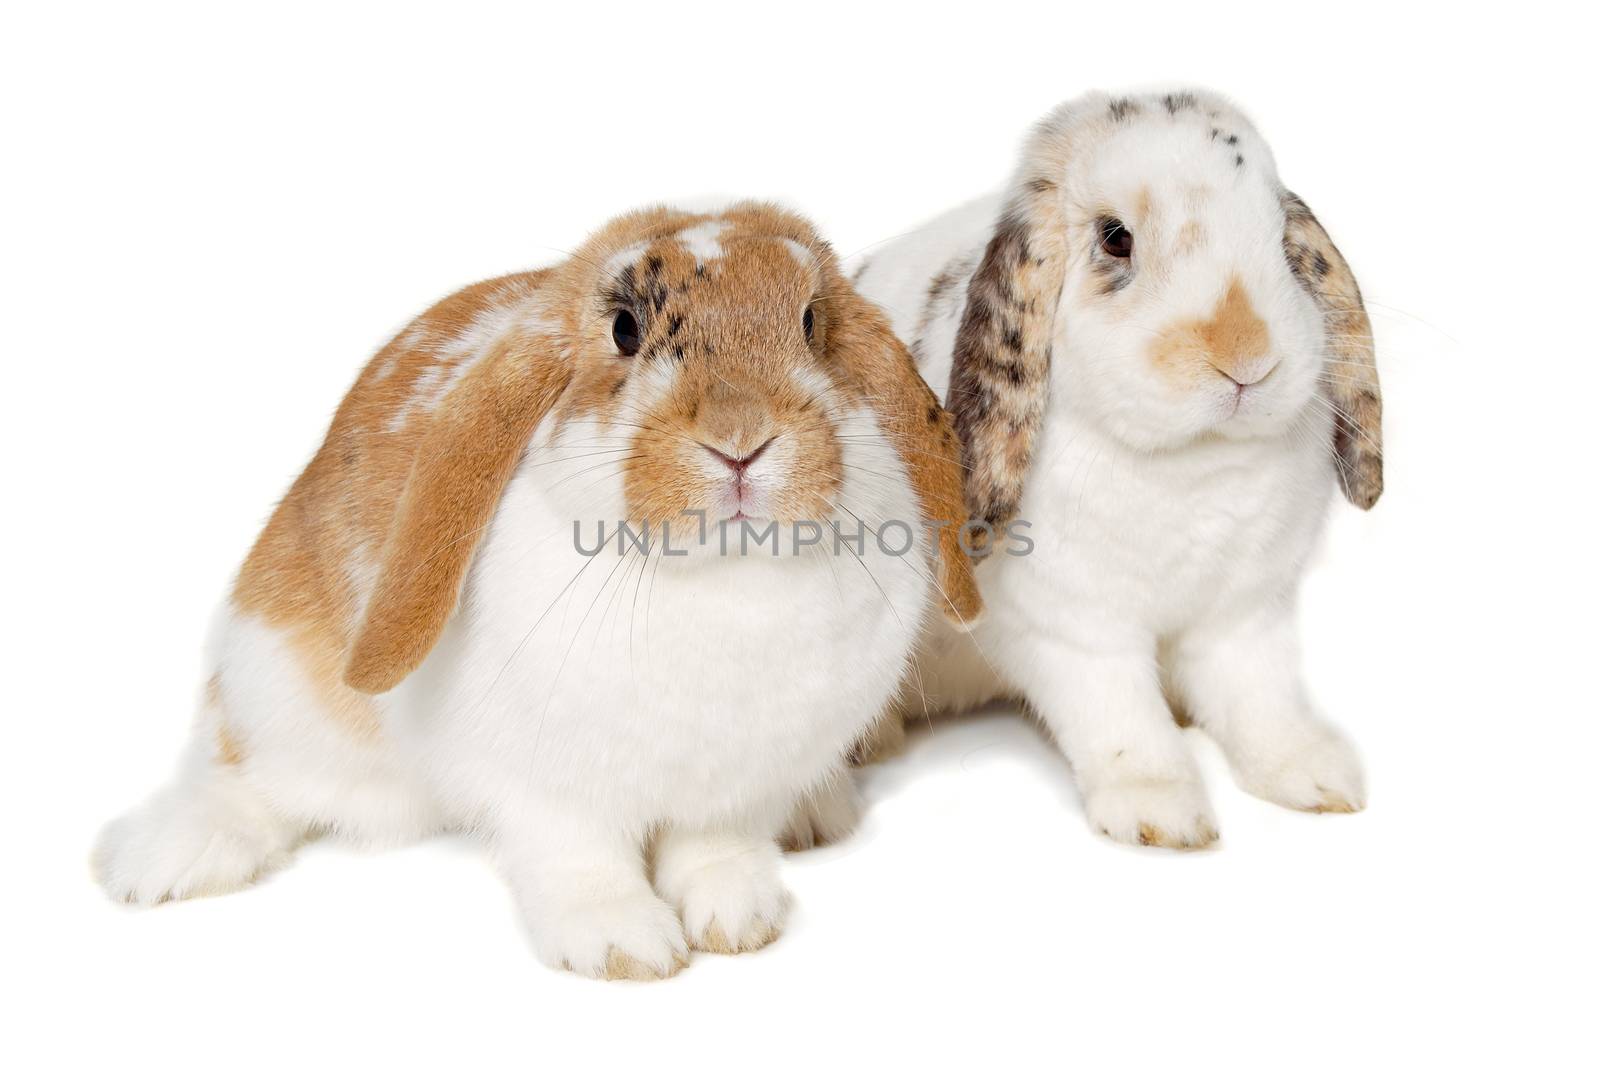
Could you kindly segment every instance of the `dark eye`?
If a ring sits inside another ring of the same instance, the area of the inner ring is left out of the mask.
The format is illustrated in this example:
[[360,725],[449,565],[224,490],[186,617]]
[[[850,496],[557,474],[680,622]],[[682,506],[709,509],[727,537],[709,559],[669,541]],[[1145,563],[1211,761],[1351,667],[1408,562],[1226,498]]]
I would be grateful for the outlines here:
[[808,342],[814,340],[815,320],[814,312],[812,308],[808,307],[803,314],[802,323],[805,336]]
[[1099,227],[1099,245],[1102,251],[1113,257],[1124,259],[1131,257],[1134,241],[1133,233],[1125,227],[1121,220],[1113,218],[1101,219]]
[[638,322],[631,312],[624,310],[617,313],[613,323],[612,336],[619,353],[627,357],[635,356],[639,350],[641,342]]

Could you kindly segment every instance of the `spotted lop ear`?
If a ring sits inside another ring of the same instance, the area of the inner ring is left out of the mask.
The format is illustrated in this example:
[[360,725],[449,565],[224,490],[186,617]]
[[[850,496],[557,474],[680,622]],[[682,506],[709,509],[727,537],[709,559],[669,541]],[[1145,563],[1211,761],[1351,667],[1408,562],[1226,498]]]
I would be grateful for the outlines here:
[[1046,407],[1052,338],[1066,269],[1066,249],[1057,182],[1042,172],[1022,174],[995,228],[970,283],[955,343],[948,398],[966,465],[965,499],[972,519],[984,523],[988,529],[973,539],[975,548],[986,548],[990,533],[999,533],[1016,516],[1037,433]]
[[551,411],[570,379],[570,368],[553,337],[504,337],[446,395],[419,443],[410,474],[396,506],[375,586],[348,652],[344,680],[349,687],[365,693],[385,692],[395,686],[423,661],[457,607],[466,572],[519,459],[538,424]]
[[828,308],[838,310],[829,320],[827,336],[830,353],[849,374],[855,390],[867,400],[886,435],[892,440],[918,495],[926,520],[938,526],[938,578],[944,616],[962,630],[977,624],[984,608],[969,556],[962,550],[961,533],[966,522],[960,449],[951,417],[921,376],[911,354],[880,311],[841,280],[828,297]]
[[1347,263],[1306,204],[1287,190],[1283,195],[1286,220],[1283,244],[1292,271],[1323,314],[1330,347],[1322,380],[1335,409],[1334,446],[1341,489],[1348,500],[1359,508],[1370,509],[1383,491],[1382,428],[1382,401],[1370,323],[1355,279]]

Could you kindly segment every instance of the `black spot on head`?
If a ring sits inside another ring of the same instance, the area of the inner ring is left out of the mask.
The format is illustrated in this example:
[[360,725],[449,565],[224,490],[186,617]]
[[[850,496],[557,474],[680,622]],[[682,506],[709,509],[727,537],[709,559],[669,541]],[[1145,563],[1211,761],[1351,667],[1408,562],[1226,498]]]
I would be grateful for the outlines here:
[[928,408],[926,414],[927,420],[930,424],[937,423],[939,419],[940,409],[936,404]]
[[1233,146],[1238,145],[1239,139],[1237,135],[1231,135],[1226,138],[1226,144]]
[[1312,260],[1312,268],[1318,277],[1322,278],[1326,277],[1331,268],[1330,264],[1326,257],[1321,251],[1317,251]]
[[684,321],[681,315],[675,315],[669,317],[667,333],[667,337],[675,337],[682,328]]
[[1117,98],[1110,102],[1108,112],[1111,119],[1119,122],[1125,120],[1131,115],[1137,114],[1139,110],[1138,105],[1133,101],[1127,98]]
[[1186,93],[1168,94],[1164,96],[1162,102],[1169,115],[1175,116],[1182,110],[1197,108],[1198,104],[1192,93]]
[[1236,154],[1235,159],[1235,167],[1241,167],[1244,165],[1244,157],[1240,154]]
[[627,382],[627,378],[623,375],[614,382],[609,391],[610,395],[614,397],[622,391]]
[[652,277],[659,274],[664,264],[662,259],[659,255],[653,254],[648,257],[646,263],[646,267],[648,272]]
[[680,344],[674,346],[674,357],[679,363],[685,360],[685,348]]

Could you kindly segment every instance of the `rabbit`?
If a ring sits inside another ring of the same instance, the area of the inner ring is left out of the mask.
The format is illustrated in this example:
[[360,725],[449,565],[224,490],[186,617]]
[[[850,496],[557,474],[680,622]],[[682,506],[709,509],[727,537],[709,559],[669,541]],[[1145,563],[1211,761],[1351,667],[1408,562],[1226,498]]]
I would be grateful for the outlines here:
[[[830,249],[803,218],[752,201],[707,214],[657,207],[620,216],[559,265],[474,284],[431,307],[372,357],[339,408],[325,442],[268,521],[218,614],[194,734],[174,783],[102,832],[93,865],[113,898],[145,904],[237,889],[282,863],[309,833],[383,845],[450,830],[481,835],[503,870],[540,959],[589,977],[649,979],[673,975],[695,950],[737,954],[777,937],[787,908],[775,839],[799,798],[819,787],[894,693],[926,617],[941,611],[966,625],[982,612],[975,579],[955,533],[965,513],[954,428],[880,312],[853,292]],[[844,546],[813,540],[810,525],[836,521]],[[769,535],[748,551],[738,538]]]
[[[1206,91],[1121,96],[1093,93],[1060,106],[1034,129],[1005,191],[951,211],[854,264],[857,289],[881,305],[954,415],[963,447],[972,546],[990,621],[968,636],[934,625],[919,660],[923,692],[901,703],[920,717],[927,706],[957,711],[1000,699],[1024,700],[1068,756],[1092,828],[1120,842],[1181,848],[1206,847],[1218,837],[1217,822],[1178,721],[1195,724],[1219,743],[1241,788],[1280,805],[1311,812],[1359,812],[1366,800],[1362,766],[1352,746],[1314,711],[1301,678],[1295,615],[1297,586],[1323,526],[1335,482],[1354,506],[1370,509],[1382,493],[1381,396],[1368,317],[1351,270],[1307,205],[1281,184],[1268,144],[1234,105]],[[903,741],[904,719],[892,715],[864,739],[865,758],[892,752]]]

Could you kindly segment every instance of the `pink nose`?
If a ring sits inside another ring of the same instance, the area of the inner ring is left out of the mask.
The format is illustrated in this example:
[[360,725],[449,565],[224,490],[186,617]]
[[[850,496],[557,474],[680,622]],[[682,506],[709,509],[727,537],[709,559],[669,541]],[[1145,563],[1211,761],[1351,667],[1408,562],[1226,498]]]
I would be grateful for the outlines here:
[[741,474],[761,456],[770,445],[775,438],[770,438],[754,450],[741,457],[731,456],[702,442],[702,447],[714,456],[736,474]]

